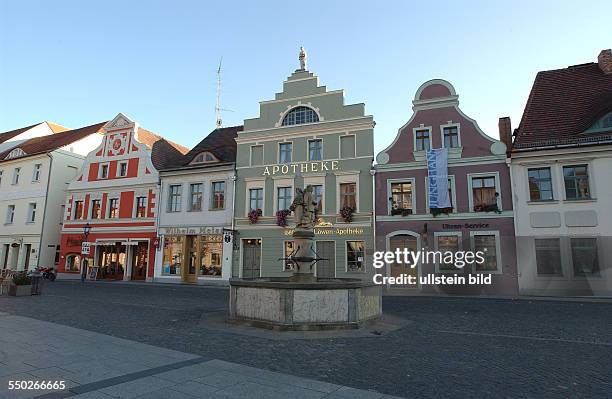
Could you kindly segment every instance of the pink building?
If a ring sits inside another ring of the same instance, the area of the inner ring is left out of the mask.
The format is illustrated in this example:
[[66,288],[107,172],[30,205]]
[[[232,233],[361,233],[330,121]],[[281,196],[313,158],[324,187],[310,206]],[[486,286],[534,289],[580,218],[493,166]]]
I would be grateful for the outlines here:
[[[400,128],[394,141],[377,156],[376,175],[376,251],[394,251],[398,248],[421,249],[433,251],[483,251],[485,261],[480,264],[473,263],[463,267],[434,260],[419,262],[413,269],[409,264],[391,263],[378,271],[386,276],[412,275],[417,277],[417,284],[387,284],[388,291],[397,293],[486,295],[517,296],[517,274],[510,174],[506,161],[506,145],[486,135],[475,122],[459,109],[458,97],[453,86],[447,81],[436,79],[419,86],[413,101],[413,114],[405,125]],[[448,184],[450,207],[443,209],[430,209],[428,191],[428,170],[426,158],[427,149],[448,148]],[[466,276],[471,275],[491,275],[491,284],[453,285],[421,284],[418,279],[429,276]]]

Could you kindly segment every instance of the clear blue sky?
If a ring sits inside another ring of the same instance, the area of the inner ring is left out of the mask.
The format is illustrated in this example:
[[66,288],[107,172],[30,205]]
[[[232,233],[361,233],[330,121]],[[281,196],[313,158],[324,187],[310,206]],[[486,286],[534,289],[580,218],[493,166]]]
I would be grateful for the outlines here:
[[458,91],[462,110],[477,121],[486,133],[497,138],[497,117],[509,115],[516,127],[537,71],[596,61],[599,50],[612,47],[611,1],[570,2],[548,1],[500,2],[488,1],[411,2],[337,1],[278,2],[184,1],[62,1],[0,0],[0,131],[10,130],[47,119],[74,128],[110,119],[122,111],[144,127],[191,147],[215,127],[215,72],[219,59],[223,55],[222,107],[234,110],[223,114],[225,125],[243,124],[241,120],[258,116],[258,101],[270,99],[282,88],[282,82],[298,65],[298,48],[303,44],[309,55],[309,67],[329,89],[345,89],[346,103],[364,102],[376,121],[375,146],[377,153],[391,142],[400,126],[411,117],[411,101],[420,83],[433,78],[448,79]]

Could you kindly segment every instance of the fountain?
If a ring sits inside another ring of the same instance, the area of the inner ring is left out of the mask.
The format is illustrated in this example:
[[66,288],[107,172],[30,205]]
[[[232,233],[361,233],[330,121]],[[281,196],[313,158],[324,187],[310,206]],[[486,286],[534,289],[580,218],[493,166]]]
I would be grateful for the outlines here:
[[286,258],[278,259],[293,265],[293,274],[289,277],[280,278],[230,279],[230,291],[229,322],[280,330],[311,330],[357,328],[367,321],[375,320],[382,315],[381,287],[358,279],[341,278],[323,279],[315,277],[313,270],[315,263],[322,260],[314,250],[314,229],[317,218],[317,209],[313,194],[313,187],[309,185],[303,190],[296,187],[294,200],[291,208],[296,226],[293,233],[295,251]]

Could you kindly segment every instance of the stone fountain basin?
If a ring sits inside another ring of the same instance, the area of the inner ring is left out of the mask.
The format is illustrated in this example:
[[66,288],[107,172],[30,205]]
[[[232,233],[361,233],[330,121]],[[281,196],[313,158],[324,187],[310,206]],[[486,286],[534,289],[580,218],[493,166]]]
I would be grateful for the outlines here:
[[230,307],[229,322],[280,330],[313,330],[359,328],[363,323],[380,317],[382,313],[381,287],[358,279],[318,279],[314,282],[293,282],[286,278],[263,278],[259,279],[230,279]]

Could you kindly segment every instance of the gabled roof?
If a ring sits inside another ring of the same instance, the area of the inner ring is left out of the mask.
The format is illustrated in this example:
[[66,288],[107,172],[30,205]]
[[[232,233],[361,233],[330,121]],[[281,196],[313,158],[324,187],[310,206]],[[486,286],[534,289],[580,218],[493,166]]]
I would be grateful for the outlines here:
[[[180,159],[166,166],[166,169],[173,169],[189,165],[194,159],[198,155],[204,152],[210,152],[220,161],[217,163],[234,163],[236,159],[236,143],[235,139],[239,131],[243,131],[243,126],[234,126],[230,127],[218,128],[214,130],[199,143]],[[209,163],[198,164],[198,166],[214,166],[217,162]]]
[[50,129],[53,133],[57,133],[69,130],[69,129],[65,127],[55,123],[47,121],[43,122],[37,123],[36,124],[21,128],[10,131],[0,133],[0,143],[3,143],[13,138],[18,136],[23,133],[44,123],[46,123]]
[[151,149],[151,159],[153,164],[157,170],[164,169],[168,164],[173,164],[180,161],[189,150],[187,147],[177,144],[143,128],[138,127],[138,141],[144,144]]
[[70,144],[95,133],[101,133],[103,126],[108,122],[103,122],[97,124],[53,134],[49,135],[32,138],[25,141],[14,148],[0,153],[0,162],[4,161],[7,155],[12,151],[16,149],[19,149],[25,153],[19,157],[11,158],[12,159],[21,158],[33,155],[50,152],[62,147]]
[[562,145],[585,145],[612,140],[612,130],[595,133],[583,133],[600,118],[612,110],[612,74],[605,74],[596,62],[573,66],[563,69],[539,72],[536,77],[519,126],[515,132],[516,137],[513,144],[513,150]]

